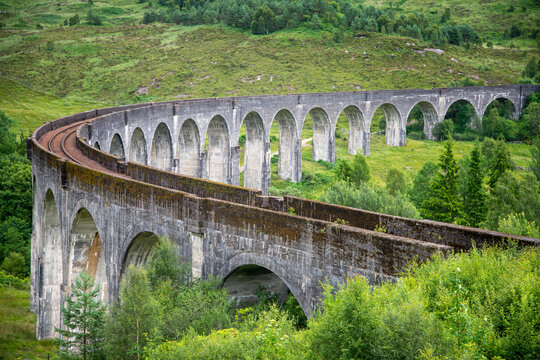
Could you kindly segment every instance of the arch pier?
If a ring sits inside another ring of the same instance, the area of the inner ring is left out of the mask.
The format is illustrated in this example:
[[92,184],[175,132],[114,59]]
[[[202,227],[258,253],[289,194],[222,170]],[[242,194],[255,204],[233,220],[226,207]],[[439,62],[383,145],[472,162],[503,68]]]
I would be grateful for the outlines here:
[[[118,295],[121,278],[128,266],[144,266],[159,236],[167,236],[180,247],[178,256],[189,262],[195,277],[221,276],[226,287],[248,301],[259,284],[278,293],[292,292],[309,317],[318,305],[322,293],[321,282],[339,283],[352,276],[364,276],[372,283],[394,280],[401,269],[411,260],[426,261],[431,255],[456,249],[469,250],[474,240],[478,247],[499,242],[510,235],[449,224],[403,218],[292,197],[273,197],[265,195],[270,183],[270,130],[275,120],[279,129],[279,177],[301,181],[301,143],[303,123],[307,117],[313,119],[313,157],[327,161],[335,161],[334,138],[337,119],[344,112],[350,122],[349,151],[369,153],[369,132],[372,114],[380,107],[386,110],[389,145],[405,145],[404,123],[412,107],[420,103],[427,123],[441,121],[450,104],[466,98],[480,115],[494,99],[507,98],[521,111],[527,95],[538,90],[538,86],[517,85],[496,87],[262,96],[192,100],[130,105],[89,111],[45,123],[27,141],[28,156],[32,163],[34,200],[31,257],[31,309],[37,313],[37,338],[55,337],[55,327],[62,328],[61,305],[70,293],[73,280],[83,271],[90,273],[101,286],[103,300],[111,303]],[[241,126],[245,126],[244,187],[240,187],[240,158],[239,135]],[[539,246],[539,239],[511,236],[522,246]],[[387,233],[374,232],[377,226],[387,228]]]

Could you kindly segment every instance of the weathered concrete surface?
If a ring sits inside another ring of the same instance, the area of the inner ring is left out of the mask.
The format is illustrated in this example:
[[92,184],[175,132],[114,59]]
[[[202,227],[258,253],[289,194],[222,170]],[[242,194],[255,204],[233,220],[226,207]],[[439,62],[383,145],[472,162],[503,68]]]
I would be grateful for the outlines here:
[[[263,196],[262,191],[223,184],[239,182],[238,134],[241,123],[245,121],[247,133],[246,165],[249,175],[246,182],[265,191],[269,184],[269,129],[272,121],[277,119],[280,130],[280,175],[297,182],[300,178],[300,134],[302,122],[309,112],[319,124],[316,155],[332,160],[332,139],[337,118],[342,111],[349,115],[349,121],[360,128],[351,137],[354,151],[369,146],[369,123],[374,111],[382,105],[393,124],[404,125],[401,115],[420,100],[434,106],[422,105],[432,115],[447,107],[448,99],[468,96],[481,113],[493,97],[505,95],[521,107],[524,94],[532,92],[534,87],[513,86],[489,88],[428,90],[300,95],[180,101],[172,103],[143,104],[90,111],[50,122],[37,129],[28,143],[29,156],[33,164],[34,203],[32,244],[31,307],[37,314],[37,337],[44,338],[54,337],[54,326],[61,327],[60,305],[69,294],[73,280],[83,269],[92,273],[103,288],[102,298],[110,302],[117,296],[121,277],[127,266],[144,264],[158,236],[167,236],[179,245],[179,256],[191,262],[193,275],[199,277],[217,275],[225,278],[238,269],[250,264],[263,267],[279,278],[296,297],[307,314],[311,314],[321,296],[320,282],[327,279],[334,284],[354,275],[365,276],[373,283],[393,278],[410,259],[426,260],[433,254],[456,248],[469,249],[472,239],[481,245],[499,241],[508,235],[435,222],[406,219],[290,197],[276,198]],[[57,150],[45,148],[48,139],[72,124],[84,120],[68,148],[74,160],[67,161]],[[522,246],[538,245],[538,239],[516,238]],[[179,170],[221,181],[216,182],[178,174]],[[389,229],[387,234],[372,232],[376,225],[383,225]],[[402,133],[394,129],[392,142],[402,139]],[[337,217],[348,221],[349,225],[334,224]],[[286,213],[292,206],[297,215]],[[272,285],[276,278],[263,280]],[[104,151],[94,148],[98,142]]]

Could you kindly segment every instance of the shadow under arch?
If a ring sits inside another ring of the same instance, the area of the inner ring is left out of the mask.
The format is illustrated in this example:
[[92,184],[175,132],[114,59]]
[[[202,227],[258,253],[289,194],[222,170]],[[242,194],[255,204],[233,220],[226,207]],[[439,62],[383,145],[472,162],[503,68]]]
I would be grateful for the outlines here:
[[[346,115],[349,126],[348,153],[354,155],[358,153],[359,151],[363,154],[367,156],[368,152],[366,148],[368,144],[365,144],[368,142],[364,138],[365,120],[363,114],[359,108],[354,105],[349,105],[343,109],[340,113]],[[333,132],[337,131],[337,129]],[[337,127],[337,121],[336,124]]]
[[81,207],[77,212],[73,221],[71,228],[68,246],[69,252],[67,289],[70,293],[74,282],[81,273],[85,271],[95,279],[95,284],[101,285],[101,298],[105,303],[108,299],[108,285],[106,269],[106,265],[104,257],[104,247],[102,243],[100,235],[93,217],[87,208]]
[[101,150],[101,149],[100,145],[98,141],[97,140],[94,144],[94,148],[99,149],[97,150]]
[[124,146],[120,135],[117,133],[115,133],[111,141],[111,143],[109,153],[116,156],[120,157],[124,160],[125,154]]
[[42,339],[55,337],[55,327],[60,327],[61,323],[61,311],[60,307],[54,307],[53,304],[59,304],[62,296],[61,287],[63,281],[62,240],[62,234],[60,220],[57,205],[53,191],[50,188],[46,191],[43,203],[43,213],[41,231],[41,243],[39,247],[38,254],[37,285],[37,295],[39,299],[39,305],[42,309],[39,314],[37,321],[37,338]]
[[131,137],[129,155],[129,161],[140,163],[146,165],[148,160],[147,147],[147,143],[143,132],[141,128],[137,127],[133,132]]
[[153,136],[152,143],[150,163],[150,166],[163,170],[171,171],[173,166],[173,154],[172,141],[171,134],[168,127],[165,123],[161,122],[157,126]]
[[433,139],[432,130],[433,132],[433,127],[437,122],[438,118],[438,114],[436,109],[434,105],[427,101],[419,101],[412,106],[407,113],[407,122],[416,105],[419,108],[422,114],[423,122],[424,122],[422,131],[427,139]]
[[265,131],[262,117],[256,112],[252,111],[245,116],[242,123],[245,127],[246,131],[246,137],[244,153],[244,187],[259,189],[263,189],[264,178],[263,180],[264,160],[265,144],[264,140],[265,136]]
[[286,109],[280,109],[275,115],[272,120],[272,122],[276,121],[278,125],[279,136],[278,151],[279,160],[278,163],[278,175],[284,180],[289,179],[294,182],[299,181],[298,176],[298,158],[297,154],[298,138],[297,128],[295,119],[292,113]]
[[179,173],[196,177],[200,177],[200,133],[196,122],[192,119],[186,119],[181,127],[178,138],[178,156],[179,161],[178,168]]
[[382,109],[384,113],[386,121],[385,137],[385,141],[386,145],[393,146],[401,146],[405,145],[405,138],[401,136],[403,127],[401,115],[398,110],[393,104],[389,103],[384,103],[376,109]]
[[261,272],[262,274],[273,273],[287,288],[297,299],[305,315],[308,317],[314,315],[310,305],[307,300],[305,294],[301,289],[302,288],[301,284],[294,284],[292,277],[296,275],[288,271],[274,260],[266,256],[253,253],[240,253],[228,259],[226,263],[219,268],[216,275],[222,278],[222,283],[224,287],[227,281],[234,272],[246,266],[248,266],[253,269],[264,268]]
[[122,259],[119,284],[124,278],[126,272],[130,265],[141,267],[146,264],[151,253],[155,246],[159,242],[159,237],[155,233],[148,231],[144,231],[137,234],[130,242],[122,257]]
[[474,129],[481,130],[481,121],[478,110],[469,100],[462,98],[463,99],[458,99],[449,104],[449,105],[444,111],[444,119],[453,119],[455,127],[458,127],[457,131],[459,131],[460,124],[456,124],[453,118],[459,110],[463,107],[467,107],[468,115],[467,113],[468,120],[466,124],[462,124],[464,130],[465,126],[469,126]]
[[228,183],[229,174],[230,148],[229,129],[226,121],[221,115],[215,115],[211,120],[208,126],[205,139],[209,140],[206,147],[206,177],[207,179],[224,183]]
[[331,153],[331,127],[329,117],[326,111],[320,107],[315,107],[309,111],[303,123],[303,130],[309,115],[311,118],[313,126],[313,137],[312,141],[313,145],[312,157],[314,161],[322,160],[328,162],[332,162]]

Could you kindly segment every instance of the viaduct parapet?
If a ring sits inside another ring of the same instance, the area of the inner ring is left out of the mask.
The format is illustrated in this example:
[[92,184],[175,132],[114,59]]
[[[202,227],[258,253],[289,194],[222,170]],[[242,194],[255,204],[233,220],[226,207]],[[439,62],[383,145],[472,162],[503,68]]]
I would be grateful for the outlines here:
[[[128,266],[144,264],[159,236],[166,236],[179,245],[179,256],[190,262],[195,277],[220,276],[233,291],[249,276],[249,271],[235,277],[235,272],[255,266],[266,271],[260,279],[267,279],[269,284],[279,281],[296,296],[305,312],[310,315],[319,302],[322,281],[341,282],[352,276],[363,276],[373,283],[395,278],[407,263],[414,259],[424,261],[436,253],[470,249],[473,241],[479,246],[490,245],[512,236],[522,246],[538,246],[539,240],[432,221],[408,219],[286,196],[282,198],[265,195],[270,183],[270,126],[275,120],[279,127],[279,176],[299,182],[301,174],[301,145],[303,123],[309,115],[313,121],[313,158],[335,161],[334,141],[337,119],[343,112],[349,120],[349,152],[369,154],[371,120],[377,108],[383,108],[386,118],[386,143],[391,146],[405,146],[406,120],[412,108],[419,103],[424,116],[424,131],[429,138],[433,125],[442,120],[451,104],[459,100],[469,101],[480,118],[492,101],[503,97],[513,103],[515,116],[519,115],[529,94],[538,90],[539,86],[507,86],[420,90],[407,90],[219,98],[130,105],[89,111],[53,121],[40,126],[28,141],[28,155],[33,165],[33,217],[31,285],[31,309],[37,313],[37,338],[49,338],[55,335],[54,327],[62,327],[60,306],[70,293],[73,280],[85,269],[102,285],[102,299],[110,302],[118,295],[121,276]],[[244,187],[240,187],[240,164],[239,131],[243,123],[246,129],[244,160]],[[375,228],[384,226],[387,233],[375,232]]]

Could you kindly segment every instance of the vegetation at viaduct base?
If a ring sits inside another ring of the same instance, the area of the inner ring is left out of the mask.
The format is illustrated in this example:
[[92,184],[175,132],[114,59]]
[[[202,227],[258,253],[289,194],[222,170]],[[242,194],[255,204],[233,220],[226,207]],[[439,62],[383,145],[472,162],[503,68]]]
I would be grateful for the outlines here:
[[[26,159],[23,138],[41,123],[74,113],[115,104],[219,96],[436,87],[540,82],[538,2],[532,0],[491,2],[447,0],[438,8],[420,0],[312,1],[260,1],[68,0],[64,1],[0,0],[0,358],[45,357],[59,350],[52,341],[35,341],[35,316],[29,312],[29,252],[32,200],[31,166]],[[107,308],[104,322],[93,330],[103,345],[91,348],[88,359],[102,357],[168,359],[318,359],[413,359],[531,359],[540,358],[540,251],[513,248],[474,250],[466,254],[452,254],[423,265],[412,265],[397,283],[370,288],[362,279],[352,279],[338,289],[327,289],[320,313],[307,321],[293,296],[276,305],[273,295],[261,290],[258,304],[251,309],[235,310],[217,280],[203,281],[190,279],[182,262],[163,262],[172,247],[164,241],[147,268],[129,270],[119,299]],[[424,140],[422,109],[413,109],[407,123],[407,145],[401,148],[384,146],[384,114],[378,112],[373,120],[370,158],[347,154],[348,123],[341,118],[336,129],[336,164],[313,161],[309,125],[303,130],[302,182],[295,184],[277,177],[277,157],[272,157],[272,195],[289,194],[412,217],[437,219],[535,237],[540,237],[540,103],[538,94],[530,97],[522,117],[515,120],[507,102],[495,102],[479,120],[466,102],[455,105],[434,131],[439,141]],[[60,357],[79,357],[68,348]],[[274,140],[271,153],[278,151]],[[277,126],[271,133],[277,139]]]

